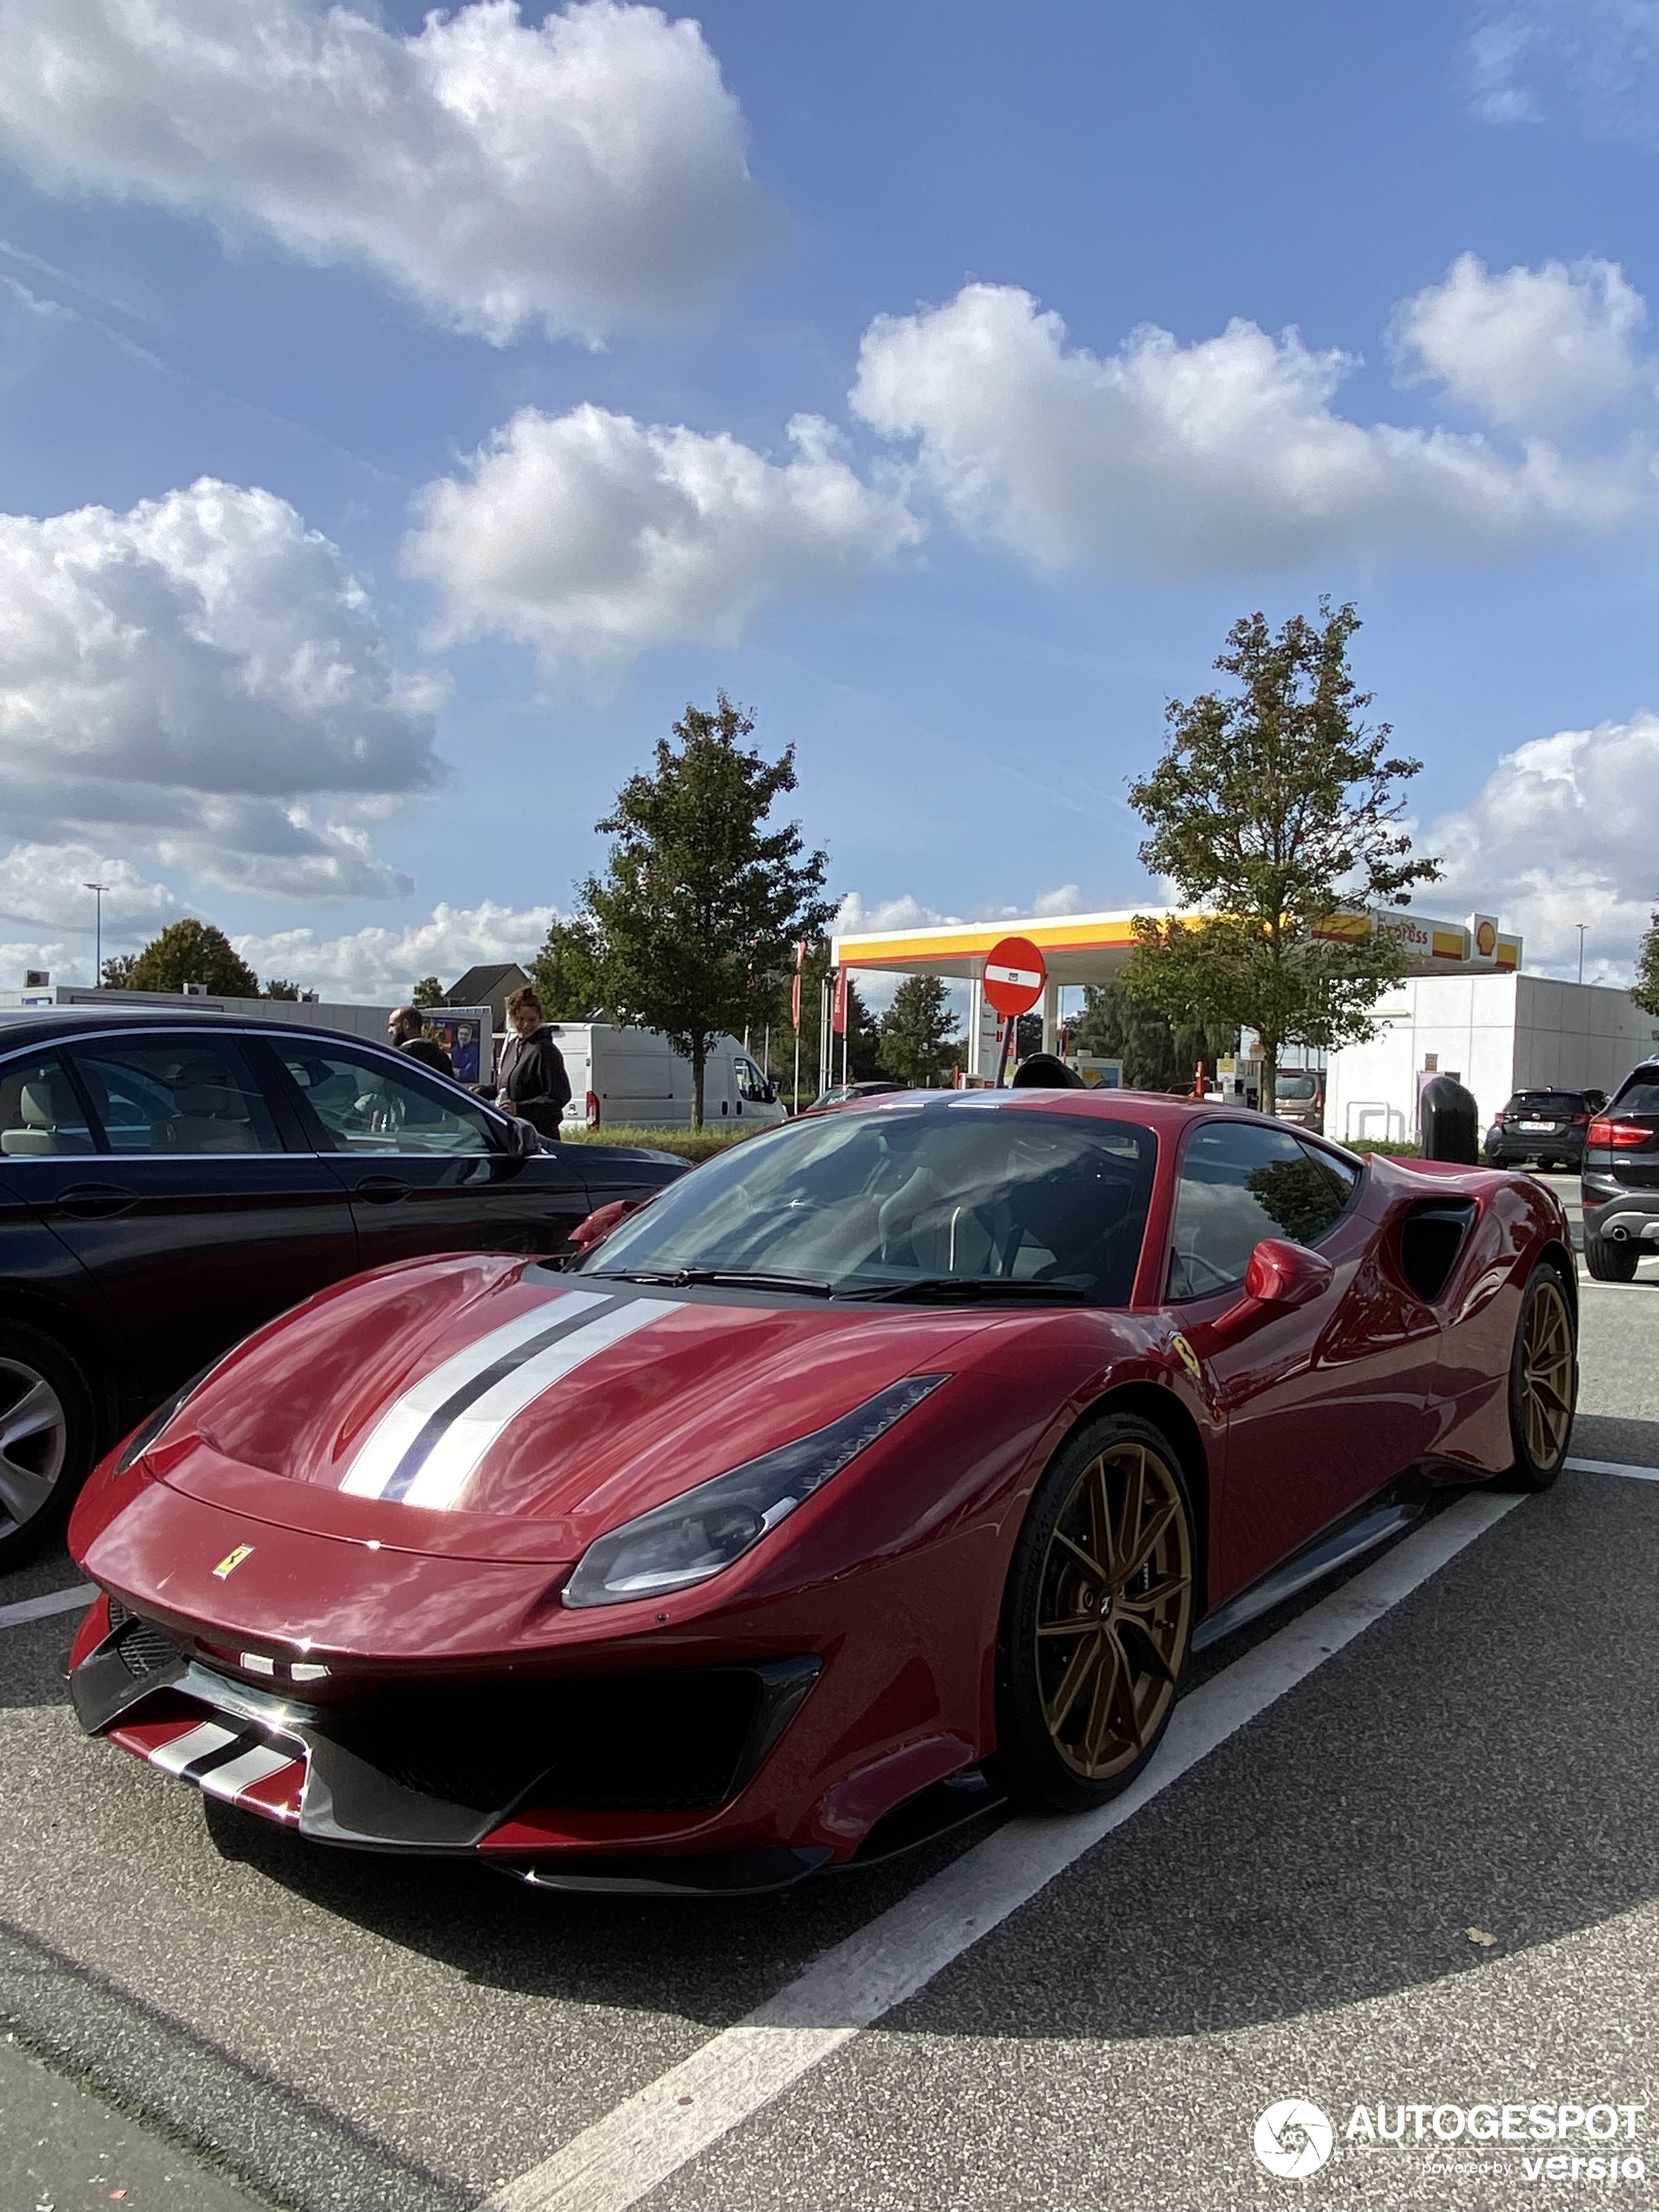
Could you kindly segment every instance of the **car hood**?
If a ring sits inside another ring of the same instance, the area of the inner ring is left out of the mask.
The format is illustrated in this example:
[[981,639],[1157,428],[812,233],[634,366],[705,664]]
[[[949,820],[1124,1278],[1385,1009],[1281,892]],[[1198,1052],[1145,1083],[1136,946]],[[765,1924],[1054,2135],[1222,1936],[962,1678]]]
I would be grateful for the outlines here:
[[479,1559],[571,1561],[597,1534],[720,1473],[823,1426],[908,1374],[940,1371],[967,1338],[1030,1321],[1030,1314],[848,1306],[742,1291],[665,1290],[556,1273],[533,1261],[474,1255],[411,1263],[337,1287],[251,1340],[200,1385],[146,1452],[149,1471],[175,1491],[264,1522],[401,1549]]

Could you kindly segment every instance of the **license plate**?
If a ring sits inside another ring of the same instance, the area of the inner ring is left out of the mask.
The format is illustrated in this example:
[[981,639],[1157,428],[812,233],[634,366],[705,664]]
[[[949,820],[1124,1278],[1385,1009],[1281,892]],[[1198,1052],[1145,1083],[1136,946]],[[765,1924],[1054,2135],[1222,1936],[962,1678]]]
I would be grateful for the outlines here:
[[1558,1125],[1549,1122],[1523,1121],[1516,1125],[1521,1133],[1554,1133]]

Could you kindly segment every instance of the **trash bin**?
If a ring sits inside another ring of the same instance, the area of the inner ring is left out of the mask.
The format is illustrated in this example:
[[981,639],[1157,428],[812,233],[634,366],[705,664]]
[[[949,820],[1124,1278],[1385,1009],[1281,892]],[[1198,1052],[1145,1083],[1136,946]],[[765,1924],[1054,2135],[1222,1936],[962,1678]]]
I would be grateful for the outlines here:
[[1423,1085],[1419,1098],[1419,1128],[1423,1157],[1469,1165],[1480,1164],[1478,1107],[1474,1095],[1452,1076],[1437,1075]]

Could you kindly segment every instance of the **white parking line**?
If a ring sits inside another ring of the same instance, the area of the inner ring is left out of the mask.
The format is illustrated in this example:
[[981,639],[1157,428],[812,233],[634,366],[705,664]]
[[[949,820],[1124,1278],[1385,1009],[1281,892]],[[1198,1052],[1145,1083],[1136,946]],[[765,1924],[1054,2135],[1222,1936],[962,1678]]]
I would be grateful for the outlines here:
[[1181,1701],[1158,1754],[1137,1784],[1109,1805],[1081,1816],[1015,1819],[825,1955],[784,1990],[489,2198],[483,2212],[623,2212],[705,2149],[757,2112],[860,2033],[915,1993],[1102,1839],[1410,1594],[1522,1500],[1480,1492],[1460,1500],[1381,1560]]
[[1659,1482],[1659,1468],[1632,1464],[1570,1457],[1563,1463],[1567,1470],[1603,1474],[1636,1480]]
[[97,1594],[96,1586],[88,1583],[0,1607],[0,1629],[85,1608]]

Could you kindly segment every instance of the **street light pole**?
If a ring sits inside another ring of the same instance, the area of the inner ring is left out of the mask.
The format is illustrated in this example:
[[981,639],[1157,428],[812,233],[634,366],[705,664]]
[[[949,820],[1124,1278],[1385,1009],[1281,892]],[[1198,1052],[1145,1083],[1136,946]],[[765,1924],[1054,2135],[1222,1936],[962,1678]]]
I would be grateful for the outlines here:
[[95,947],[94,987],[98,988],[101,983],[101,898],[107,887],[100,883],[85,882],[83,887],[92,889],[95,895]]
[[1587,925],[1581,923],[1577,926],[1579,937],[1577,981],[1582,985],[1583,978],[1584,946]]

